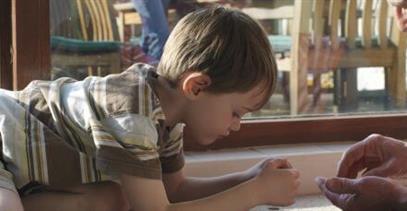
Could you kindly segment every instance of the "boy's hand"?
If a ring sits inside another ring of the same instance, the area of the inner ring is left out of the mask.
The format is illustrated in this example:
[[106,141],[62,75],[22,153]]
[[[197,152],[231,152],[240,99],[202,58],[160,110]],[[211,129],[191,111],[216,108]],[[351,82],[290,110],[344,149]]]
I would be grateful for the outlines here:
[[371,211],[394,210],[405,210],[402,199],[405,194],[405,188],[385,178],[377,177],[369,177],[371,176],[358,179],[334,178],[329,179],[318,177],[316,181],[323,194],[336,206],[345,211],[352,211],[367,210]]
[[281,169],[292,168],[292,165],[285,159],[275,158],[269,157],[259,162],[244,172],[247,176],[247,178],[253,178],[261,173],[266,166],[270,165],[274,168],[277,169]]
[[300,184],[299,179],[299,172],[296,170],[291,168],[291,164],[287,160],[283,159],[266,159],[258,164],[252,168],[254,172],[258,173],[254,179],[256,184],[255,191],[256,196],[260,204],[268,204],[280,206],[286,206],[290,205],[294,203],[298,188]]

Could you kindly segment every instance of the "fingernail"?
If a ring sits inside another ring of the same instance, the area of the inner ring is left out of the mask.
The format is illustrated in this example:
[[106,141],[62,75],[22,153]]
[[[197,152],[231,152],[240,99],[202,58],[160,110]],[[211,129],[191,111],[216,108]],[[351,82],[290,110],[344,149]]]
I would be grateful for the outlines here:
[[324,177],[317,176],[316,178],[315,176],[315,180],[314,178],[315,182],[317,182],[318,184],[325,183],[327,179]]
[[333,178],[326,181],[326,186],[330,189],[336,189],[336,188],[338,184],[339,183],[337,183],[335,178]]

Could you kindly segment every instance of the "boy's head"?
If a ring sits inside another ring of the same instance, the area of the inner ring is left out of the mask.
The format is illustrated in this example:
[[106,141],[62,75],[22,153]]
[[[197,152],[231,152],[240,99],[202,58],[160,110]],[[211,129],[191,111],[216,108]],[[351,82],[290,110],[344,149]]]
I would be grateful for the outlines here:
[[[262,27],[254,20],[247,15],[239,11],[220,7],[215,7],[191,13],[179,21],[168,38],[158,69],[159,74],[167,79],[173,87],[180,90],[193,101],[193,110],[198,113],[189,115],[189,119],[185,121],[186,125],[196,132],[201,131],[199,136],[210,136],[207,141],[198,141],[204,144],[209,143],[210,138],[215,139],[228,134],[230,130],[234,130],[231,122],[226,122],[225,117],[220,114],[221,106],[245,107],[250,109],[250,111],[260,109],[268,100],[275,86],[277,69],[275,60],[271,50],[270,44]],[[207,132],[202,132],[202,125],[196,122],[204,123],[202,116],[213,116],[206,121],[216,122],[227,126],[211,135],[215,128],[209,128]],[[233,96],[238,98],[225,100],[217,99],[213,101],[204,97],[212,97]],[[232,114],[240,120],[240,116],[247,112],[239,108],[233,108],[233,112],[239,115]],[[248,102],[232,102],[243,98],[246,93]],[[205,115],[205,112],[210,112],[214,115]],[[228,103],[234,105],[225,105],[220,102]],[[216,117],[213,113],[219,113]],[[200,93],[203,97],[199,98]]]

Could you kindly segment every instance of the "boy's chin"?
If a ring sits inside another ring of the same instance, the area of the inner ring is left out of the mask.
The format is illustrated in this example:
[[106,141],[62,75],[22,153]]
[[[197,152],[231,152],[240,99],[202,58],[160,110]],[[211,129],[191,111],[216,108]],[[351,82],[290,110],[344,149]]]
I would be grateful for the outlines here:
[[211,144],[215,142],[216,140],[212,138],[199,138],[201,139],[196,139],[198,140],[197,143],[202,146],[206,146]]

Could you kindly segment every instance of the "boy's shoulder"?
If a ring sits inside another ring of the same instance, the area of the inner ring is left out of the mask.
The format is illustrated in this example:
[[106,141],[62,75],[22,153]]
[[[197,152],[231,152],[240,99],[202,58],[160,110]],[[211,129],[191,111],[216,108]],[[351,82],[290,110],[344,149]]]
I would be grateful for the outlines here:
[[106,115],[110,116],[118,114],[127,113],[139,114],[143,116],[149,117],[155,109],[159,107],[158,101],[158,97],[156,97],[154,92],[150,85],[150,80],[156,73],[156,68],[150,65],[141,63],[136,63],[120,74],[113,74],[99,80],[92,86],[91,91],[97,102],[103,109]]
[[156,74],[156,68],[148,64],[142,63],[136,63],[131,66],[122,72],[117,74],[112,74],[98,80],[98,83],[106,87],[106,92],[112,92],[115,94],[131,94],[130,91],[134,94],[137,94],[133,92],[140,89],[151,89],[150,85],[151,81],[155,78]]

